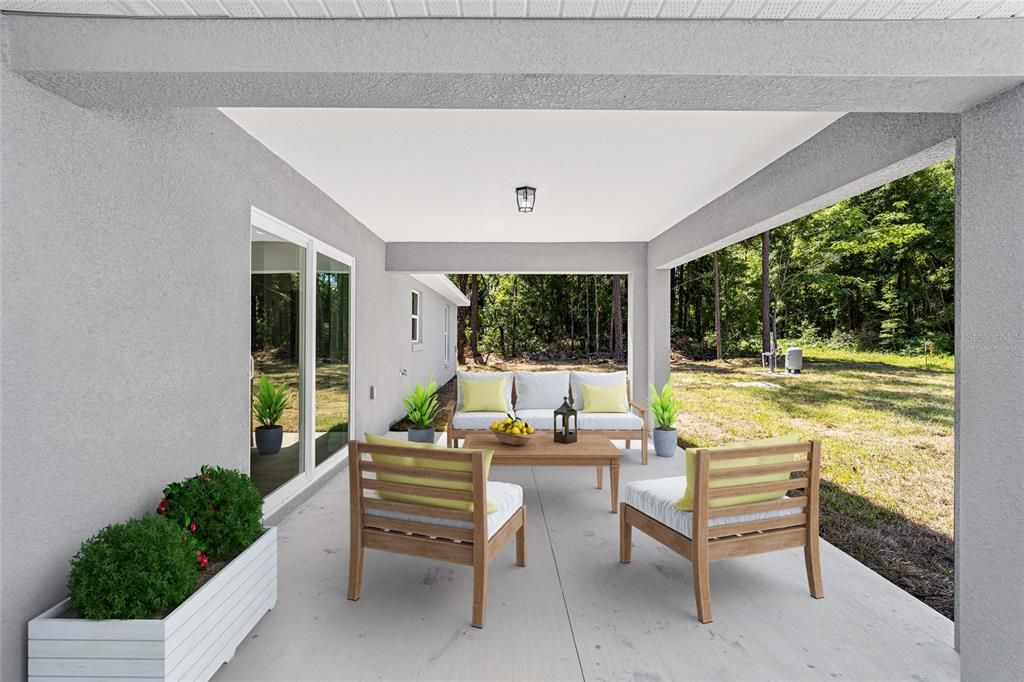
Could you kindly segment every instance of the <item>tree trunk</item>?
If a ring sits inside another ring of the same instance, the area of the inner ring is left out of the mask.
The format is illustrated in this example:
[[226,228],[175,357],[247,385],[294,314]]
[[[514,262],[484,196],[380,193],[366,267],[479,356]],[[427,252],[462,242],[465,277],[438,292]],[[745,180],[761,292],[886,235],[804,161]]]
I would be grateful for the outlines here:
[[[466,341],[467,311],[465,307],[457,307],[457,362],[461,365],[466,363]],[[468,274],[460,274],[458,286],[463,295],[467,293],[468,279]]]
[[762,351],[768,353],[771,349],[770,288],[770,242],[769,231],[765,231],[761,237],[761,312],[762,334]]
[[600,353],[600,341],[599,337],[600,323],[600,307],[598,301],[598,276],[593,276],[594,286],[595,319],[594,330],[594,349],[595,353]]
[[[479,322],[478,285],[479,275],[474,274],[470,276],[470,297],[471,301],[470,312],[470,326],[471,324],[470,344],[471,352],[476,363],[482,364],[482,357],[480,354],[478,346],[479,338]],[[502,342],[504,355],[504,339]]]
[[622,318],[621,293],[621,275],[612,275],[612,350],[615,360],[621,362],[624,358]]
[[584,285],[586,300],[585,298],[586,314],[586,326],[584,334],[585,342],[585,354],[590,355],[590,324],[591,320],[590,315],[591,306],[590,301],[590,290],[589,285],[585,280]]
[[715,314],[716,357],[720,361],[723,355],[722,348],[721,304],[720,292],[719,263],[718,252],[713,253],[713,270],[714,292]]

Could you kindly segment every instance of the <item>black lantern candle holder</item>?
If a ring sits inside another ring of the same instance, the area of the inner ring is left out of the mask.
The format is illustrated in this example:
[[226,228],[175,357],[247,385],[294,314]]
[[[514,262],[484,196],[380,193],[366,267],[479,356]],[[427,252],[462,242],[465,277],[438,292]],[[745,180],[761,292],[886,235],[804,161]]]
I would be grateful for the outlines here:
[[554,438],[555,442],[564,443],[573,443],[577,441],[578,426],[577,423],[577,411],[570,405],[566,396],[561,406],[554,411]]

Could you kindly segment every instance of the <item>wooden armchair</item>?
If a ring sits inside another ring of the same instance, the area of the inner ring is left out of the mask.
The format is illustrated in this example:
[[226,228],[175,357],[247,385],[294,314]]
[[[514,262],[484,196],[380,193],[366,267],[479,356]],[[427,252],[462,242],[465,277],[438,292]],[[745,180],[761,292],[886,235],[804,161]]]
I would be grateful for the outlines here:
[[[626,501],[620,505],[620,561],[631,562],[632,531],[635,527],[692,562],[694,587],[698,619],[704,624],[712,621],[709,576],[709,562],[803,546],[810,594],[817,599],[824,597],[819,556],[819,488],[821,447],[819,441],[804,441],[790,444],[743,447],[716,450],[696,449],[696,474],[692,512],[679,511],[666,504],[668,490],[657,481],[635,482],[626,487]],[[791,491],[790,495],[762,501],[712,507],[716,499]],[[790,455],[793,460],[754,464],[728,466],[729,460],[748,459],[774,455]],[[661,496],[662,504],[648,502]],[[746,482],[755,476],[763,482]],[[662,481],[686,481],[681,477]],[[791,478],[791,472],[800,472],[799,477]],[[679,531],[688,527],[689,533]]]
[[[482,628],[484,624],[489,563],[514,535],[516,543],[516,565],[526,566],[526,507],[522,503],[522,489],[512,484],[491,482],[492,492],[503,492],[498,511],[488,513],[488,484],[482,450],[461,450],[456,452],[398,445],[373,445],[352,440],[349,445],[351,508],[351,532],[348,600],[359,600],[365,549],[375,549],[472,566],[474,576],[472,626]],[[472,511],[436,506],[439,502],[472,503]]]

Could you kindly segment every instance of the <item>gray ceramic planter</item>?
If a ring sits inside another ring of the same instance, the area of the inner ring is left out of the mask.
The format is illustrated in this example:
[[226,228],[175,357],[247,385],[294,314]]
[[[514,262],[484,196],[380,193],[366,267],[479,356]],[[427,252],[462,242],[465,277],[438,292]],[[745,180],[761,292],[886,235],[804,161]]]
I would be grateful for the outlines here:
[[423,443],[435,443],[435,430],[433,427],[425,428],[410,427],[408,430],[408,439],[410,442]]
[[278,424],[273,426],[260,426],[255,429],[255,441],[258,452],[263,455],[272,455],[278,453],[282,447],[283,435],[283,427]]
[[659,427],[653,430],[653,436],[655,451],[656,455],[660,457],[671,457],[675,455],[677,444],[677,431],[674,429],[663,429]]

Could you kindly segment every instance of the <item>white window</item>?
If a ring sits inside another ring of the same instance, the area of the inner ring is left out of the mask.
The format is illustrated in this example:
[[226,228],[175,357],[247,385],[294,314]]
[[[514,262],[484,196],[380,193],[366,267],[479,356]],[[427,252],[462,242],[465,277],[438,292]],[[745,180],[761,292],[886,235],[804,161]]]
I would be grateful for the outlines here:
[[421,326],[420,322],[421,316],[421,296],[419,291],[411,290],[411,339],[413,343],[419,343],[421,340]]
[[443,322],[443,345],[444,349],[443,353],[445,366],[448,367],[451,360],[451,354],[449,342],[449,329],[450,307],[448,304],[444,305]]

